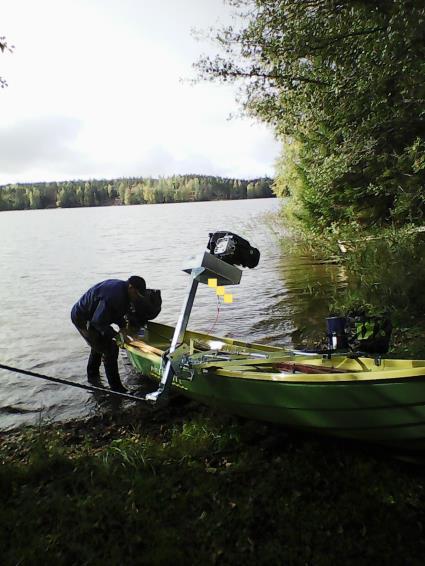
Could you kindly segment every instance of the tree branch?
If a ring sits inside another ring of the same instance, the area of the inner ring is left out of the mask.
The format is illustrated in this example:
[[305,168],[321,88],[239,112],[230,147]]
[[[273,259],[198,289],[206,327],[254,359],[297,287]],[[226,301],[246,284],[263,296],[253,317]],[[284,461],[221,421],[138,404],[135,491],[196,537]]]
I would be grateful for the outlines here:
[[309,46],[307,45],[309,50],[316,51],[330,46],[340,41],[351,37],[355,37],[363,35],[367,35],[378,32],[387,30],[387,26],[381,26],[383,27],[378,27],[367,30],[362,30],[355,32],[344,34],[330,38],[330,41],[327,42],[320,45],[314,46]]
[[294,75],[270,73],[263,73],[255,70],[245,71],[236,69],[234,70],[227,70],[216,68],[205,69],[206,74],[214,73],[217,77],[228,78],[260,78],[268,80],[273,80],[296,81],[313,84],[321,86],[331,86],[331,83],[298,75]]

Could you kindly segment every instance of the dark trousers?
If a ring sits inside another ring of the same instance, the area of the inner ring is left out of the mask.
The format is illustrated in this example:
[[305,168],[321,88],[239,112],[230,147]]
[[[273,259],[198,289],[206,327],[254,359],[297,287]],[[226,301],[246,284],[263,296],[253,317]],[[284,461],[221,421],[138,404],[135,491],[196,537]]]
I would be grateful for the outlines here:
[[91,350],[87,366],[87,375],[89,381],[96,381],[99,377],[99,371],[102,360],[104,365],[106,376],[111,389],[119,389],[123,387],[120,378],[118,368],[118,357],[119,349],[116,343],[110,338],[104,337],[94,328],[88,324],[87,327],[77,320],[74,324],[81,335],[89,345]]

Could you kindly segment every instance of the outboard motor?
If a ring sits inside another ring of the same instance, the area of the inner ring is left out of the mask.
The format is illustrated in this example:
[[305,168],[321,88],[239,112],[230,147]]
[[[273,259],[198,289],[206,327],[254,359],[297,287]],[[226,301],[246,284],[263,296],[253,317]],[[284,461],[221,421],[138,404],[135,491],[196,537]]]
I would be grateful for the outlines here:
[[348,341],[345,329],[347,321],[345,317],[327,317],[326,320],[327,327],[328,347],[329,351],[339,350],[348,348]]
[[127,316],[128,322],[130,326],[139,327],[145,325],[148,320],[152,320],[158,316],[161,311],[162,303],[161,291],[154,289],[146,289],[144,296],[139,299],[137,303],[133,306],[132,311]]
[[392,331],[392,325],[390,319],[384,316],[373,316],[367,315],[364,311],[348,313],[345,317],[338,316],[326,318],[328,345],[328,351],[345,350],[349,349],[354,352],[361,352],[367,354],[380,355],[388,353]]
[[238,265],[244,267],[253,268],[258,265],[260,257],[260,253],[258,249],[250,245],[248,241],[240,236],[228,231],[218,231],[209,234],[209,239],[207,247],[210,253],[227,263],[233,265]]

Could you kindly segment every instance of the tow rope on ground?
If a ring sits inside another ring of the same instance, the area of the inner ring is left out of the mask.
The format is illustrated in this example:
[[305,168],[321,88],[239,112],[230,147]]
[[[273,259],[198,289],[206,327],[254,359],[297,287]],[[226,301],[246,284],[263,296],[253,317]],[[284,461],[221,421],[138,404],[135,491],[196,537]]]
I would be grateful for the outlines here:
[[80,384],[69,380],[57,378],[34,372],[10,366],[4,364],[0,364],[0,368],[11,372],[18,373],[61,384],[72,386],[94,392],[100,392],[130,400],[147,403],[144,398],[133,395],[127,393],[123,393],[102,387]]

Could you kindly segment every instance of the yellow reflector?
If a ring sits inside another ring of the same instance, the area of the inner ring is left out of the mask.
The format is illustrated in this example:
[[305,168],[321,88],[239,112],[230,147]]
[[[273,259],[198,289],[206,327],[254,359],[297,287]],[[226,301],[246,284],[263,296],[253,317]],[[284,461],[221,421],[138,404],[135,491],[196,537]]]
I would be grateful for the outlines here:
[[232,303],[233,301],[233,295],[231,294],[224,294],[223,299],[224,299],[224,303]]
[[216,289],[216,294],[220,296],[223,296],[225,294],[225,290],[224,286],[217,286]]
[[217,279],[215,278],[209,278],[208,281],[208,286],[211,287],[216,288],[217,286]]

